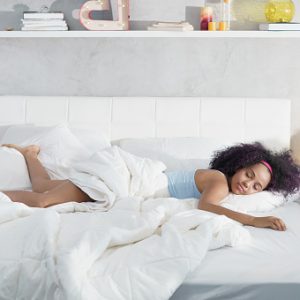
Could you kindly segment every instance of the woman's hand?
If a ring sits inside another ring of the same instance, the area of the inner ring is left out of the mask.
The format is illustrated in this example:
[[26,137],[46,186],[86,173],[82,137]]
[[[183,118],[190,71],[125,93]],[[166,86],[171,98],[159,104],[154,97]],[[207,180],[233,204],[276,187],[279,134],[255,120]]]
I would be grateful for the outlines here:
[[279,218],[272,216],[269,216],[265,217],[254,217],[253,222],[253,226],[256,227],[263,228],[267,227],[275,230],[284,231],[286,230],[286,226],[284,222]]

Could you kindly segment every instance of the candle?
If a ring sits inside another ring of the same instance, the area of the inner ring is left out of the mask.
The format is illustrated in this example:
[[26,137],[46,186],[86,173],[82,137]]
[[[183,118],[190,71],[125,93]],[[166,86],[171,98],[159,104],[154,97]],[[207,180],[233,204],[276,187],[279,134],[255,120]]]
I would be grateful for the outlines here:
[[208,26],[208,30],[211,31],[216,31],[217,29],[217,25],[216,27],[217,23],[215,22],[209,22]]
[[201,9],[200,18],[200,30],[208,30],[208,24],[213,21],[213,11],[212,7],[204,7]]

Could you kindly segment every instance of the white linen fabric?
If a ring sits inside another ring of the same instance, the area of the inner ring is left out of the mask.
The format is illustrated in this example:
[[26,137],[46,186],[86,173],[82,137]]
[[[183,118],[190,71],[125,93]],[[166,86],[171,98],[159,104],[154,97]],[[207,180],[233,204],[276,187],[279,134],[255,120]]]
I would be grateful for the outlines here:
[[33,139],[33,140],[41,137],[46,134],[50,131],[57,126],[47,127],[36,126],[32,124],[16,124],[18,125],[13,125],[9,126],[1,138],[1,144],[8,143],[18,144],[22,144],[28,140]]
[[58,128],[68,128],[69,132],[75,136],[81,144],[85,147],[87,151],[91,154],[95,152],[111,146],[109,140],[98,130],[87,129],[81,128],[69,128],[66,124],[62,124],[54,126],[36,126],[32,124],[19,124],[21,125],[0,126],[0,138],[1,144],[5,143],[26,144],[30,141],[34,141],[41,138],[45,136],[52,130]]
[[173,138],[155,138],[123,139],[111,142],[113,144],[118,145],[124,150],[129,152],[135,155],[163,161],[166,166],[168,171],[179,170],[192,170],[197,168],[202,169],[208,168],[210,159],[214,151],[221,149],[232,144],[232,142],[218,138],[219,139],[204,137],[175,137]]
[[[172,198],[159,198],[151,199],[156,193],[162,174],[166,167],[162,162],[136,156],[115,146],[96,152],[91,156],[78,162],[72,161],[73,166],[69,174],[71,180],[99,203],[66,203],[45,209],[32,208],[20,203],[13,203],[2,194],[0,204],[0,239],[6,241],[0,248],[0,298],[7,299],[24,297],[26,299],[137,299],[169,299],[188,274],[200,265],[207,251],[225,246],[238,246],[251,244],[251,237],[247,229],[236,222],[226,217],[195,209],[196,199],[184,200],[176,200]],[[57,164],[56,169],[58,173],[65,171],[65,166]],[[48,157],[52,159],[49,151]]]
[[17,150],[5,147],[0,147],[0,190],[22,190],[31,188],[31,184],[30,179],[28,173],[26,162],[22,154],[19,152]]
[[[253,214],[261,212],[268,212],[278,207],[284,206],[286,203],[293,202],[299,200],[299,194],[292,195],[286,198],[282,195],[266,191],[261,192],[249,195],[236,195],[231,193],[222,200],[220,201],[219,205],[228,209],[242,213]],[[200,202],[202,198],[198,199],[194,198],[189,200],[193,203],[193,207],[197,208],[199,200]],[[186,199],[182,199],[179,201],[186,201]]]
[[[285,206],[276,208],[272,211],[272,215],[279,217],[286,223],[287,230],[283,232],[275,231],[268,228],[262,228],[246,227],[250,232],[254,242],[246,247],[230,249],[225,248],[208,252],[206,257],[202,264],[193,272],[189,274],[183,283],[171,298],[173,300],[180,300],[185,299],[190,300],[195,299],[196,294],[198,300],[214,300],[218,294],[218,299],[246,300],[261,299],[267,300],[276,299],[299,299],[300,271],[300,224],[299,220],[300,210],[300,204],[296,202],[288,202]],[[257,213],[258,216],[263,216],[265,213]]]
[[[43,299],[47,300],[106,299],[122,300],[133,299],[168,299],[182,282],[188,273],[194,270],[201,262],[209,249],[215,249],[226,245],[237,246],[248,244],[252,241],[248,231],[237,223],[227,218],[191,208],[188,202],[178,201],[171,198],[145,200],[140,197],[127,197],[119,200],[109,212],[59,214],[56,210],[59,206],[46,209],[30,208],[25,205],[0,200],[0,240],[5,241],[0,248],[0,299],[17,299],[21,298],[34,300]],[[65,203],[65,212],[67,205],[73,211],[73,203]]]
[[248,213],[251,212],[262,212],[269,211],[286,203],[287,201],[283,195],[278,193],[274,193],[267,191],[260,192],[248,195],[236,195],[231,193],[220,202],[220,205],[227,208],[235,211]]
[[114,203],[117,197],[135,196],[150,197],[154,195],[157,189],[157,185],[161,179],[162,173],[166,168],[162,162],[135,156],[123,150],[117,146],[114,146],[97,152],[87,159],[74,164],[69,174],[69,180],[90,196],[94,200],[99,201],[103,204],[103,209],[109,209]]
[[0,141],[4,135],[5,134],[7,130],[11,125],[4,125],[0,126]]
[[48,172],[51,179],[67,179],[70,165],[74,161],[87,158],[90,154],[87,150],[72,133],[68,127],[62,124],[57,126],[45,128],[28,125],[13,126],[7,130],[1,141],[1,144],[8,143],[17,144],[21,146],[26,146],[31,144],[35,144],[39,145],[41,150],[38,157],[41,162]]
[[101,131],[97,130],[78,128],[69,128],[70,130],[76,137],[87,149],[90,154],[94,154],[93,153],[108,147],[111,147],[111,144],[109,140],[106,136],[101,133]]
[[70,165],[75,161],[81,160],[86,158],[90,155],[86,148],[79,142],[77,138],[73,135],[68,127],[63,125],[61,125],[51,128],[47,134],[36,138],[34,137],[25,141],[24,144],[36,144],[40,146],[40,151],[39,158],[43,165],[47,170],[51,178],[56,179],[67,179],[68,177]]
[[[226,245],[233,246],[250,243],[251,238],[247,230],[235,222],[225,217],[194,209],[191,202],[178,201],[170,198],[143,200],[155,193],[156,183],[166,166],[162,162],[136,157],[115,146],[95,153],[90,159],[76,164],[72,172],[78,182],[82,182],[85,187],[105,203],[66,203],[46,209],[32,208],[20,203],[14,203],[1,193],[0,212],[0,239],[6,242],[0,247],[0,299],[21,298],[36,299],[168,299],[189,273],[199,265],[209,249],[215,249]],[[105,213],[100,211],[104,208],[112,208]],[[75,214],[58,214],[75,211],[79,213]],[[81,213],[83,211],[93,211],[93,214]],[[163,290],[160,286],[163,279],[165,283]]]

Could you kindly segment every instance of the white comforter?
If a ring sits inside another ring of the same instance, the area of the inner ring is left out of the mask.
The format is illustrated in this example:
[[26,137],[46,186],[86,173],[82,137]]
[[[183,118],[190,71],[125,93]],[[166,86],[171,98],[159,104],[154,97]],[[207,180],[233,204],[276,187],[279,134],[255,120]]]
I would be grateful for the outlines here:
[[[134,195],[126,195],[113,198],[114,204],[109,211],[104,212],[102,203],[66,203],[45,209],[31,208],[19,203],[13,203],[4,197],[0,203],[0,299],[73,299],[110,299],[114,300],[123,299],[168,299],[185,278],[187,274],[195,269],[201,262],[208,250],[218,248],[226,245],[231,246],[243,245],[250,242],[250,236],[247,230],[238,223],[223,216],[219,216],[193,208],[194,200],[176,200],[171,198],[151,199],[146,200],[140,195]],[[153,178],[161,166],[155,162],[152,166],[150,161],[143,165],[149,170],[145,172],[137,157],[136,165],[141,167],[139,174],[143,175],[139,179],[137,173],[132,176],[132,169],[128,168],[131,177],[142,188],[151,166],[155,168]],[[130,179],[129,185],[136,194],[144,189],[134,189],[134,185]],[[131,156],[130,164],[134,167],[136,158]],[[99,178],[106,186],[104,178]],[[106,195],[106,203],[111,199]]]

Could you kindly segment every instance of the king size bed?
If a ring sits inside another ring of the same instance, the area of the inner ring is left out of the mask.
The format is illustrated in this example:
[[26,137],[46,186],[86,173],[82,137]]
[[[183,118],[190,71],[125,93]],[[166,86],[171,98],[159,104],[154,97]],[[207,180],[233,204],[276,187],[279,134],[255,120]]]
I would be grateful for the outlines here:
[[[206,168],[213,151],[235,143],[259,141],[274,150],[290,147],[290,118],[291,112],[290,101],[285,99],[227,98],[91,97],[46,97],[0,96],[0,143],[37,144],[41,146],[40,159],[53,179],[68,178],[68,170],[72,163],[99,152],[100,162],[103,157],[113,157],[105,166],[108,170],[116,168],[116,173],[108,171],[110,179],[116,180],[116,186],[111,186],[99,175],[110,192],[103,204],[70,202],[47,208],[31,208],[23,204],[11,202],[4,194],[0,193],[0,299],[114,299],[161,299],[260,300],[279,299],[296,300],[300,298],[300,201],[298,195],[286,198],[265,191],[244,199],[232,196],[224,200],[225,207],[255,215],[273,215],[282,218],[288,227],[286,231],[277,231],[244,226],[225,217],[196,209],[198,199],[149,198],[156,174],[164,170]],[[0,151],[0,190],[17,189],[31,190],[30,181],[24,160],[20,154],[1,146]],[[128,173],[128,181],[118,175]]]

